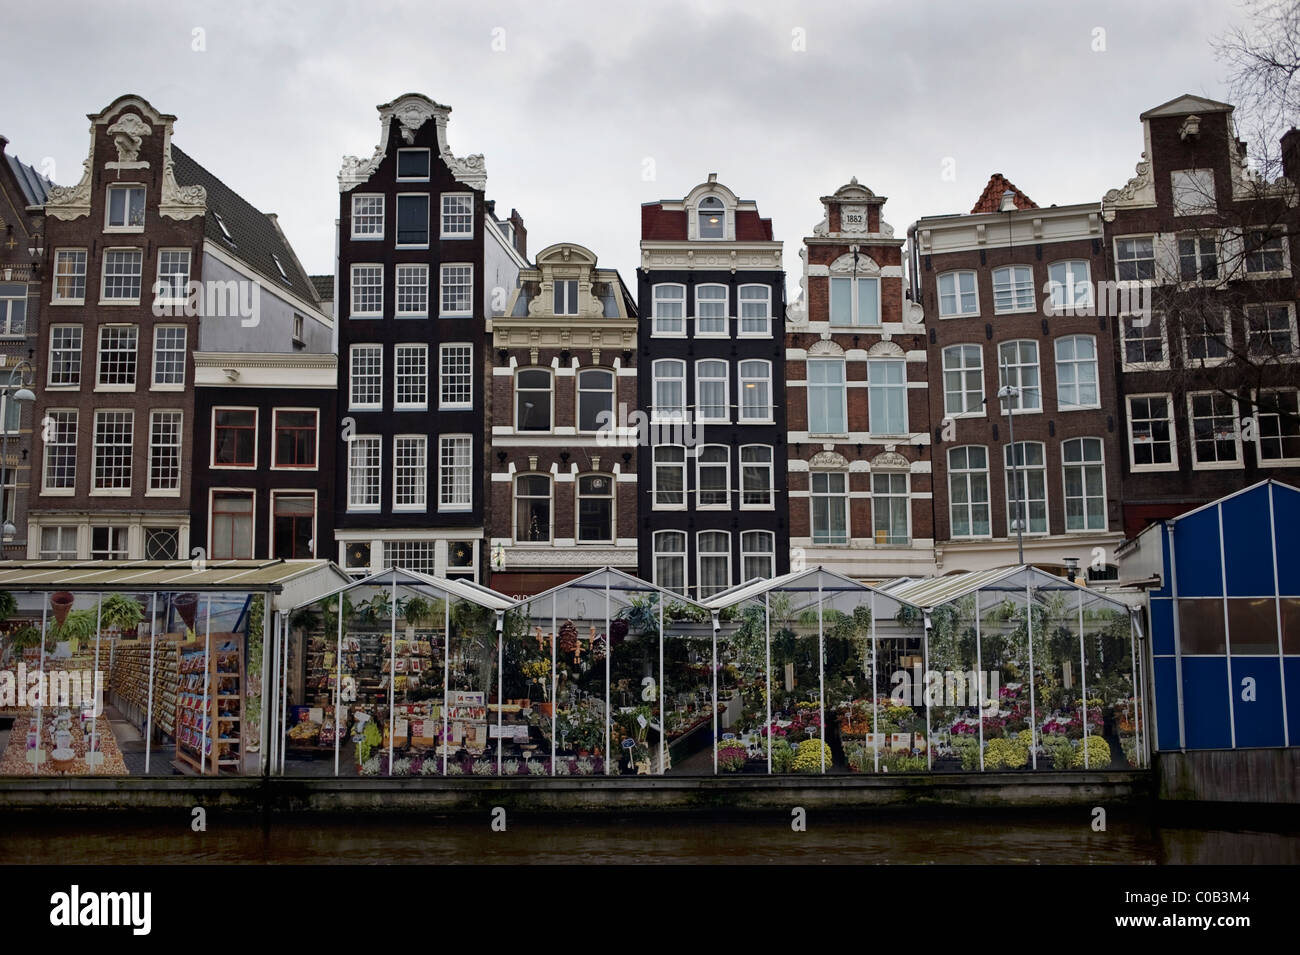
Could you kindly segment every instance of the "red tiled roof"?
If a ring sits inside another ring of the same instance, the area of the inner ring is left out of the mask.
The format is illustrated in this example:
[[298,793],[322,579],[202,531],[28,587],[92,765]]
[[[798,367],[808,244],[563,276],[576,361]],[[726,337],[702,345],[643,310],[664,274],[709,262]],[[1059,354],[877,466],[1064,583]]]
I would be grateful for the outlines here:
[[664,209],[660,203],[642,205],[642,239],[653,240],[684,240],[688,238],[686,211],[669,211]]
[[772,224],[771,219],[761,218],[757,212],[748,212],[736,211],[736,240],[741,241],[771,241],[773,237]]
[[994,173],[990,178],[984,190],[979,199],[971,210],[971,214],[978,214],[1000,211],[1003,194],[1009,189],[1015,192],[1013,203],[1017,209],[1025,209],[1038,208],[1037,204],[1000,173]]

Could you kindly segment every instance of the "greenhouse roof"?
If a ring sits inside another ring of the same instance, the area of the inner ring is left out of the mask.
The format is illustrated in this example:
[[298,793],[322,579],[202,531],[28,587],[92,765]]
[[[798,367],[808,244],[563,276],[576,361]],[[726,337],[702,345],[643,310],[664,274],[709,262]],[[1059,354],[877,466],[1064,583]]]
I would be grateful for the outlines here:
[[207,561],[197,570],[191,561],[73,560],[24,561],[0,560],[0,588],[15,591],[55,591],[64,590],[80,592],[147,591],[249,591],[280,592],[288,581],[305,576],[323,575],[329,583],[347,577],[329,561],[241,560]]
[[432,587],[439,590],[451,597],[468,601],[494,611],[505,611],[515,606],[515,601],[491,589],[468,580],[443,578],[403,568],[389,568],[369,577],[351,581],[344,585],[323,593],[316,594],[293,608],[311,605],[357,588],[383,586]]
[[880,589],[891,596],[924,608],[931,608],[988,588],[1003,589],[1015,579],[1026,574],[1041,580],[1040,586],[1050,584],[1054,589],[1075,590],[1088,593],[1092,597],[1129,609],[1128,605],[1105,594],[1049,573],[1031,565],[1015,565],[978,571],[956,573],[936,578],[901,578],[885,583]]
[[[763,595],[772,591],[805,590],[811,592],[819,590],[840,591],[849,590],[867,592],[884,592],[882,588],[871,586],[834,572],[817,567],[768,579],[756,578],[715,594],[702,605],[712,611],[720,610]],[[904,599],[895,594],[888,594],[896,599]]]
[[524,606],[532,602],[544,599],[570,589],[603,590],[607,588],[612,591],[652,592],[663,595],[668,600],[693,606],[708,610],[708,605],[628,574],[618,569],[607,566],[593,571],[532,596],[511,602],[511,606]]

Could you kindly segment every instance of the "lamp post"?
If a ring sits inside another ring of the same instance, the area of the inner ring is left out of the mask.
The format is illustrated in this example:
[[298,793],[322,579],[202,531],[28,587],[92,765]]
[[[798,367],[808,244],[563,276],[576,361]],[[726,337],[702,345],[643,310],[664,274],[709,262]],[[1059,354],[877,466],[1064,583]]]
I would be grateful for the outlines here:
[[0,542],[7,543],[16,538],[17,530],[13,523],[8,520],[7,515],[5,495],[8,476],[11,470],[8,460],[8,423],[7,418],[8,404],[11,400],[19,404],[18,420],[21,424],[21,408],[23,404],[34,403],[35,395],[27,386],[23,378],[24,371],[32,371],[32,366],[25,358],[12,368],[8,382],[0,386],[0,474],[4,475],[4,480],[0,480]]
[[[1017,532],[1018,564],[1024,565],[1023,542],[1023,517],[1018,464],[1014,436],[1014,409],[1009,399],[1020,399],[1021,388],[1008,383],[999,388],[997,396],[1005,402],[1008,424],[1013,484],[1014,508],[1014,524]],[[1005,358],[1002,363],[1002,381],[1009,382],[1008,367]]]

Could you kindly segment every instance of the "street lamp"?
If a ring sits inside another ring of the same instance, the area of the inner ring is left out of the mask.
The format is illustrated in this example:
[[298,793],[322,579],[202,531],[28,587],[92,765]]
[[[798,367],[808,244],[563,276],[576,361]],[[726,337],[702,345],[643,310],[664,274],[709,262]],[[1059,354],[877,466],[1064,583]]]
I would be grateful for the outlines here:
[[34,403],[36,395],[26,385],[22,376],[23,371],[32,371],[32,365],[26,360],[22,360],[11,370],[8,383],[0,385],[0,472],[4,479],[0,481],[0,518],[3,522],[0,526],[0,542],[8,543],[16,538],[17,530],[13,523],[7,519],[5,494],[10,468],[7,449],[9,431],[7,414],[9,401],[16,401],[19,406],[18,418],[21,423],[21,408],[23,404]]
[[[1020,491],[1019,468],[1014,437],[1014,410],[1009,399],[1019,399],[1021,395],[1021,388],[1008,383],[999,388],[997,397],[1005,402],[1008,424],[1013,484],[1013,495],[1015,503],[1014,514],[1014,524],[1017,533],[1018,565],[1024,565],[1022,499]],[[1008,365],[1004,357],[1002,364],[1002,380],[1009,383]]]

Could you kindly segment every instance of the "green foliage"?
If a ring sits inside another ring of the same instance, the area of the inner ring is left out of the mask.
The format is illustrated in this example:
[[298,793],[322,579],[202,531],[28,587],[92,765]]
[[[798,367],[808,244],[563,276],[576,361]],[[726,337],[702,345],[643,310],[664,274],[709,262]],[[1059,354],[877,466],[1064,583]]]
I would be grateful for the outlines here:
[[6,620],[18,611],[17,602],[12,593],[5,591],[0,591],[0,621]]
[[963,770],[968,771],[978,770],[980,765],[980,756],[979,741],[977,737],[971,735],[953,736],[950,744],[960,757]]
[[1045,752],[1051,760],[1052,768],[1058,771],[1071,768],[1073,764],[1075,749],[1071,740],[1063,734],[1051,734],[1043,737],[1042,742]]
[[796,753],[786,738],[780,737],[771,742],[771,759],[773,772],[779,774],[786,774],[792,772]]
[[651,592],[646,594],[632,597],[628,606],[618,611],[615,618],[627,620],[630,633],[659,636],[659,596],[657,592]]
[[108,628],[116,627],[123,632],[134,630],[144,619],[144,611],[139,602],[125,594],[114,593],[104,599],[100,609],[100,621],[103,627]]
[[920,772],[928,769],[927,758],[923,755],[912,755],[901,753],[891,753],[882,758],[882,764],[888,772],[894,773],[903,772]]
[[39,647],[41,640],[41,631],[33,625],[26,625],[14,631],[10,637],[11,647],[16,650]]
[[706,609],[686,604],[676,601],[670,601],[665,608],[665,618],[675,622],[687,622],[708,623],[711,619],[710,614]]

